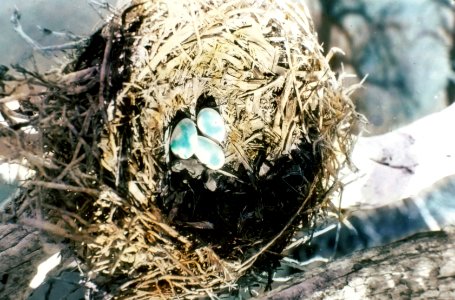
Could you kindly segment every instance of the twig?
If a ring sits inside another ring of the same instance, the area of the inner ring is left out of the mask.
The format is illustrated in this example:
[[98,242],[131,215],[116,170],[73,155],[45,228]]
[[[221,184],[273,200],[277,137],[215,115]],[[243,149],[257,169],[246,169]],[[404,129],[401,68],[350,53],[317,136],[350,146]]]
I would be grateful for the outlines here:
[[103,9],[114,15],[118,15],[119,13],[115,8],[106,1],[104,0],[105,1],[88,0],[88,3],[98,15],[101,19],[105,19],[101,13],[99,9],[96,8],[96,6],[101,9]]
[[84,37],[76,35],[70,32],[60,32],[56,31],[46,28],[37,25],[37,27],[43,34],[48,35],[52,35],[65,38],[69,40],[76,41],[82,39],[84,39]]
[[[104,110],[105,100],[104,95],[105,87],[105,83],[109,75],[108,73],[109,71],[108,67],[110,54],[112,48],[113,38],[113,26],[109,24],[109,32],[107,37],[107,41],[105,47],[102,64],[100,70],[100,77],[99,98],[99,107],[103,112]],[[107,117],[106,115],[105,121],[107,121]]]
[[60,236],[66,238],[77,241],[87,241],[88,237],[82,234],[80,235],[75,235],[70,233],[64,229],[58,226],[53,224],[46,221],[41,221],[36,219],[26,218],[21,218],[19,222],[19,223],[39,229],[43,230],[54,235]]
[[41,47],[42,46],[37,43],[24,32],[21,25],[19,21],[21,17],[21,16],[17,7],[16,6],[10,19],[10,20],[14,27],[14,30],[28,43],[35,49],[37,50],[41,48]]
[[77,220],[78,221],[83,225],[88,227],[90,224],[90,223],[82,218],[82,217],[75,213],[70,212],[52,205],[48,204],[42,204],[43,208],[54,210],[62,215],[66,215]]
[[73,192],[84,193],[95,196],[99,195],[99,191],[95,189],[87,188],[76,186],[51,182],[37,181],[31,181],[30,183],[37,186],[41,186],[46,188],[53,189],[69,191]]

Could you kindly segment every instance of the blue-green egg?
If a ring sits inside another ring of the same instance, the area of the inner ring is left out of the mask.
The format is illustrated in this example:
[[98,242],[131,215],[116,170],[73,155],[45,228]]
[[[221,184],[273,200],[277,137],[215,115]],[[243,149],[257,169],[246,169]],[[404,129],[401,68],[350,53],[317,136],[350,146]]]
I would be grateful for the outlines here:
[[205,165],[210,169],[215,170],[219,169],[223,166],[225,161],[225,157],[222,148],[218,144],[211,140],[207,138],[202,136],[197,136],[197,144],[195,154],[199,161]]
[[197,125],[201,133],[217,142],[221,143],[225,140],[226,131],[224,121],[221,115],[215,110],[211,108],[204,108],[198,113],[197,120]]
[[175,127],[172,133],[170,141],[170,148],[173,153],[180,158],[187,159],[191,157],[195,152],[198,141],[198,136],[196,126],[192,120],[185,118],[180,121]]

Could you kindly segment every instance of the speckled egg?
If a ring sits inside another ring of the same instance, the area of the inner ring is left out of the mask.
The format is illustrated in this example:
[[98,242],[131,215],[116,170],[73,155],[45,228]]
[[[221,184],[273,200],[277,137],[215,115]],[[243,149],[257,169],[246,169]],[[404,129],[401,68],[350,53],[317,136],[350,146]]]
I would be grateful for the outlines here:
[[202,134],[220,143],[224,141],[226,132],[224,121],[221,115],[215,110],[211,108],[204,108],[198,113],[197,120],[197,125]]
[[197,145],[195,150],[195,154],[199,161],[205,165],[210,169],[215,170],[219,169],[223,166],[225,161],[225,157],[222,148],[218,144],[211,140],[207,138],[202,136],[197,136]]
[[172,133],[170,141],[170,148],[172,152],[178,157],[183,159],[187,159],[191,157],[195,153],[196,147],[198,143],[198,136],[196,126],[192,120],[185,118],[180,121],[175,127]]

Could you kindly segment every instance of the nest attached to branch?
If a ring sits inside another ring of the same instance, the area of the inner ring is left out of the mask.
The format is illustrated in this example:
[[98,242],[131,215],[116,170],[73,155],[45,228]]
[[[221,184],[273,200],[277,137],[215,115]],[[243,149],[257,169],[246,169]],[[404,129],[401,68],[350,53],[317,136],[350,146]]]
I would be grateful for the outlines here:
[[[347,160],[352,144],[351,130],[358,117],[348,96],[354,89],[342,87],[340,78],[336,78],[318,42],[307,8],[296,1],[215,0],[181,1],[162,0],[135,3],[93,36],[89,45],[62,74],[51,80],[40,75],[23,72],[33,83],[47,88],[37,102],[25,97],[21,102],[40,138],[41,163],[33,166],[37,174],[29,183],[23,197],[30,203],[38,203],[45,216],[39,223],[44,228],[83,241],[75,246],[90,275],[97,282],[109,285],[113,295],[141,299],[202,296],[230,286],[253,267],[270,269],[277,265],[281,252],[297,229],[310,226],[314,217],[326,208],[329,195],[339,187],[337,172]],[[193,118],[204,107],[215,107],[225,121],[227,137],[222,146],[227,161],[220,171],[209,170],[195,159],[179,160],[169,152],[169,139],[174,126],[184,117]]]

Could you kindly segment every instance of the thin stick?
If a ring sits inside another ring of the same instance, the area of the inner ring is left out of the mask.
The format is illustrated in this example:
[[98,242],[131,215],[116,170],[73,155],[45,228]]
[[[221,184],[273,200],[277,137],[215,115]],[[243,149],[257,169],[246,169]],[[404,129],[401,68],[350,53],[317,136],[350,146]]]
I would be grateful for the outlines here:
[[75,219],[85,226],[89,227],[88,226],[91,224],[82,218],[82,217],[75,213],[70,212],[52,205],[46,204],[42,204],[43,208],[51,209],[63,215],[66,215],[70,217]]
[[99,191],[95,189],[87,188],[76,186],[69,185],[51,182],[37,181],[31,181],[30,183],[37,186],[41,186],[46,188],[53,189],[69,191],[73,192],[84,193],[94,196],[97,196],[99,193]]
[[68,232],[64,229],[58,226],[53,224],[46,221],[41,221],[36,219],[28,218],[21,218],[19,222],[22,224],[42,230],[52,234],[55,235],[70,239],[76,241],[87,241],[88,237],[81,234],[82,235],[75,235]]
[[108,68],[109,58],[112,46],[113,40],[113,26],[109,24],[109,31],[106,44],[105,47],[102,64],[100,70],[100,77],[99,98],[99,109],[103,109],[105,104],[104,94],[105,88],[105,83],[109,75],[108,72]]

